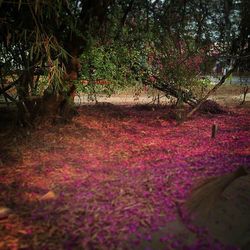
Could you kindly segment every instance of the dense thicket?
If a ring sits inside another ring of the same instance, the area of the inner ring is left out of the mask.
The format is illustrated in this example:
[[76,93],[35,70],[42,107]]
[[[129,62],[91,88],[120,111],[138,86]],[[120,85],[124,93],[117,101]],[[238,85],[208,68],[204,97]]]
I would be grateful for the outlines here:
[[[249,0],[219,0],[206,1],[180,0],[176,1],[168,0],[163,1],[137,0],[57,0],[53,1],[41,0],[2,0],[0,4],[0,36],[1,87],[0,94],[4,95],[5,99],[16,103],[21,114],[32,116],[34,109],[34,96],[44,96],[37,107],[42,107],[42,112],[58,112],[62,115],[68,113],[67,105],[80,80],[92,82],[101,79],[105,79],[119,86],[130,83],[140,83],[154,87],[193,106],[197,104],[198,98],[194,91],[205,82],[199,76],[210,71],[216,60],[220,59],[222,65],[227,68],[231,67],[236,63],[248,71],[249,41]],[[7,91],[12,87],[16,88],[18,98],[14,98]],[[81,90],[87,89],[82,86]]]

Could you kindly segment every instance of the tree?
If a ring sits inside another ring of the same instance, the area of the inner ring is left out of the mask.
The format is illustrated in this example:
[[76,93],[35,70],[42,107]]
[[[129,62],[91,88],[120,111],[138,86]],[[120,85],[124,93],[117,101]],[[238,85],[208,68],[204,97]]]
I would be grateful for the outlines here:
[[[22,1],[1,1],[0,6],[1,25],[0,27],[2,36],[0,41],[1,45],[2,78],[7,77],[12,73],[14,80],[11,86],[16,86],[18,97],[17,103],[22,113],[27,109],[25,103],[35,90],[33,85],[35,72],[39,74],[45,73],[48,81],[47,88],[44,94],[44,106],[53,99],[54,101],[55,110],[63,113],[68,102],[68,97],[71,95],[75,88],[72,81],[77,79],[80,67],[79,58],[88,45],[89,37],[95,35],[103,34],[105,19],[112,1],[62,1],[58,0],[53,2],[49,1]],[[1,93],[3,93],[9,98],[6,94],[6,88],[2,88]],[[43,71],[39,73],[35,71],[37,68]],[[11,72],[7,69],[11,67]]]
[[[2,80],[9,81],[11,74],[13,79],[8,87],[3,87],[0,92],[10,99],[6,91],[9,87],[16,86],[18,97],[16,101],[21,113],[31,113],[26,104],[32,95],[37,94],[37,90],[42,88],[39,77],[46,81],[42,104],[45,113],[54,107],[54,112],[67,116],[69,99],[76,89],[75,82],[79,78],[81,71],[81,65],[92,67],[90,63],[80,60],[86,60],[91,51],[103,48],[102,53],[107,55],[112,54],[109,66],[117,69],[122,68],[120,75],[116,74],[117,78],[136,81],[151,86],[194,106],[199,102],[193,91],[199,81],[200,66],[211,53],[211,49],[216,49],[220,57],[228,64],[249,56],[249,18],[247,14],[249,9],[249,2],[245,0],[234,0],[206,1],[180,0],[176,1],[168,0],[163,1],[137,0],[57,0],[53,1],[45,0],[16,0],[8,1],[2,0],[0,4],[0,28],[2,36],[0,38]],[[106,68],[107,76],[110,72]]]

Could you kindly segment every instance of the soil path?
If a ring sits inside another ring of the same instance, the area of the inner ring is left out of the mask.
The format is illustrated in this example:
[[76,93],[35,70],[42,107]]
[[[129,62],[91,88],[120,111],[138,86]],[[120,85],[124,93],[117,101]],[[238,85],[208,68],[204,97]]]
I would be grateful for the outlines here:
[[[135,96],[130,94],[126,94],[112,95],[111,97],[101,96],[102,95],[97,96],[97,101],[101,103],[105,103],[106,102],[118,105],[125,105],[146,104],[150,104],[154,103],[157,104],[158,102],[158,96],[156,95],[149,95],[142,93],[141,95]],[[236,94],[232,93],[230,94],[222,93],[218,93],[218,94],[211,96],[210,99],[217,101],[222,104],[231,106],[234,105],[238,105],[241,103],[243,96],[242,94]],[[78,105],[95,103],[94,99],[90,98],[86,95],[75,96],[75,103]],[[167,98],[162,95],[160,95],[160,99],[159,100],[161,104],[170,104],[175,102],[174,98]],[[245,101],[246,103],[250,102],[250,93],[247,93]]]

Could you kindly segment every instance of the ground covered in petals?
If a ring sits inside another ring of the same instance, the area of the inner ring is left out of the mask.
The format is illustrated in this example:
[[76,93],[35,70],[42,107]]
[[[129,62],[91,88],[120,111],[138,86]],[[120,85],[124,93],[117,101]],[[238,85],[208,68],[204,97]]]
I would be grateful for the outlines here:
[[[250,167],[250,110],[237,109],[232,112],[217,115],[201,114],[182,123],[177,122],[168,116],[168,107],[119,106],[111,105],[93,105],[80,107],[78,116],[73,119],[72,123],[64,125],[43,125],[30,132],[21,140],[14,137],[9,138],[10,145],[2,145],[0,172],[0,207],[7,207],[11,211],[6,217],[0,218],[0,249],[151,249],[236,249],[237,246],[231,247],[213,239],[201,229],[191,225],[172,224],[180,219],[180,211],[192,187],[201,179],[231,172],[242,164],[248,171]],[[217,124],[218,132],[215,138],[211,138],[211,126]],[[160,235],[156,243],[150,245],[152,238],[160,230]]]

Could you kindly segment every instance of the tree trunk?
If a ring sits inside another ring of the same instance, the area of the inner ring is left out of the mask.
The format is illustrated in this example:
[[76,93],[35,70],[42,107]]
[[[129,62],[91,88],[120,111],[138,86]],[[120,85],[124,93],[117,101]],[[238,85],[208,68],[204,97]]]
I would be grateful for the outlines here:
[[178,101],[180,101],[180,100],[188,104],[192,107],[196,105],[198,101],[193,95],[192,93],[184,90],[178,89],[170,84],[164,83],[165,84],[160,84],[156,83],[158,84],[149,84],[152,86],[156,89],[157,89],[163,92],[167,95],[173,96],[173,97],[177,98]]
[[249,87],[248,86],[244,86],[243,89],[243,99],[241,103],[239,104],[242,105],[244,104],[246,100],[246,96],[249,90]]
[[61,91],[55,92],[47,90],[44,94],[43,99],[43,105],[42,109],[43,115],[48,116],[59,121],[66,122],[71,120],[73,116],[74,112],[73,104],[74,102],[74,97],[76,89],[74,84],[74,80],[77,80],[79,76],[80,66],[80,61],[78,57],[78,52],[76,48],[71,51],[71,55],[68,62],[65,64],[66,70],[63,81],[65,82],[65,86],[67,87],[67,91]]

